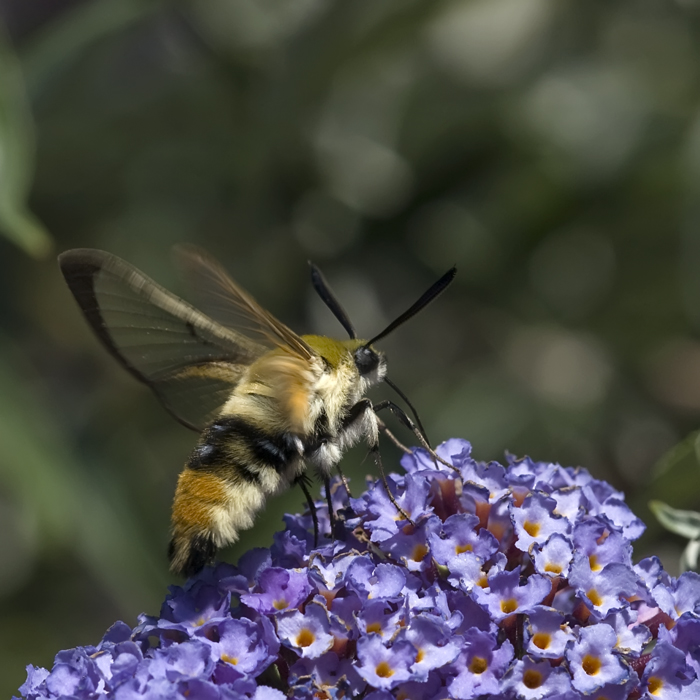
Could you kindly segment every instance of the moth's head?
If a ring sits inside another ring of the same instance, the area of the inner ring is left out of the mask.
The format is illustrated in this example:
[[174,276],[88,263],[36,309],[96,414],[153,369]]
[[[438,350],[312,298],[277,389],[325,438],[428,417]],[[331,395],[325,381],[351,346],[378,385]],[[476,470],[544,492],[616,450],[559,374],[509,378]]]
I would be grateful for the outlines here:
[[310,263],[312,282],[317,293],[345,329],[350,337],[348,341],[341,341],[346,350],[349,350],[360,380],[360,387],[362,392],[371,385],[384,380],[407,404],[414,416],[420,433],[425,437],[425,431],[418,415],[408,398],[386,375],[387,370],[385,355],[374,348],[374,343],[380,340],[407,321],[441,294],[453,280],[457,270],[453,267],[431,286],[412,306],[399,316],[382,331],[369,340],[359,340],[353,325],[342,306],[331,290],[320,270]]
[[354,364],[360,376],[368,382],[372,384],[382,381],[386,374],[387,368],[386,357],[384,353],[375,349],[366,341],[358,340],[346,341],[350,348]]
[[383,352],[377,350],[366,341],[358,339],[338,340],[324,336],[314,335],[301,336],[305,342],[323,358],[328,371],[336,371],[353,366],[366,386],[382,381],[386,374],[386,358]]

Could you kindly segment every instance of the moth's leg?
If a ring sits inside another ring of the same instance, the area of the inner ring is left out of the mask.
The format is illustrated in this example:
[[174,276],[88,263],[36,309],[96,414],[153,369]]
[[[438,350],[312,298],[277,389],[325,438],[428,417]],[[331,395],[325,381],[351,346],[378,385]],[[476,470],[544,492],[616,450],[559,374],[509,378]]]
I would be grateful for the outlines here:
[[305,454],[312,459],[315,465],[315,470],[318,477],[324,484],[330,524],[330,536],[335,537],[338,524],[338,520],[333,509],[331,494],[330,479],[329,473],[335,465],[337,469],[336,459],[332,453],[324,455],[318,453],[324,448],[328,446],[331,436],[324,431],[314,437],[305,447]]
[[413,450],[408,447],[399,441],[399,439],[391,432],[383,421],[377,417],[379,430],[386,435],[395,446],[402,451],[407,454],[413,454]]
[[384,382],[390,387],[402,398],[413,414],[417,427],[420,431],[426,442],[430,445],[430,442],[419,415],[417,411],[409,399],[400,388],[387,377],[385,375]]
[[391,491],[384,471],[379,448],[378,434],[380,421],[376,415],[376,411],[371,401],[365,398],[357,402],[350,410],[343,423],[343,429],[350,429],[355,422],[370,417],[372,428],[365,433],[369,448],[380,475],[389,499],[397,510],[409,523],[414,524],[412,520],[401,507],[395,499]]
[[410,430],[412,431],[418,440],[425,449],[432,452],[432,449],[421,432],[405,412],[400,407],[390,400],[385,400],[378,403],[374,406],[375,413],[387,409],[397,416],[402,423]]
[[370,445],[370,450],[380,475],[388,496],[390,500],[400,515],[412,525],[416,525],[401,507],[396,500],[390,489],[386,475],[384,471],[380,453],[378,441],[375,443]]
[[423,435],[403,409],[390,400],[385,400],[375,405],[374,408],[375,413],[385,409],[390,410],[408,429],[412,431],[424,449],[430,454],[433,459],[438,461],[455,471],[459,471],[456,467],[439,456],[428,443]]
[[[350,486],[346,477],[341,468],[339,462],[335,462],[333,466],[334,466],[345,488],[345,492],[348,494],[348,498],[352,498],[352,494],[350,492]],[[344,430],[357,419],[357,415],[352,413],[352,410],[341,426],[341,430]],[[330,436],[322,434],[317,443],[320,444],[325,440],[330,439]],[[320,472],[321,478],[326,478],[322,472]],[[331,514],[331,524],[333,524],[333,517]],[[331,512],[330,505],[328,511]],[[328,491],[328,487],[326,487],[326,491]],[[329,505],[330,503],[330,495],[329,498]],[[328,429],[326,425],[326,430]]]
[[347,479],[343,472],[338,464],[336,467],[337,472],[341,479],[343,485],[348,496],[348,498],[353,498],[349,488],[349,484]]
[[305,496],[311,515],[314,527],[314,548],[318,547],[319,528],[316,508],[312,497],[308,488],[309,477],[305,474],[301,474],[295,479],[295,483],[299,484]]

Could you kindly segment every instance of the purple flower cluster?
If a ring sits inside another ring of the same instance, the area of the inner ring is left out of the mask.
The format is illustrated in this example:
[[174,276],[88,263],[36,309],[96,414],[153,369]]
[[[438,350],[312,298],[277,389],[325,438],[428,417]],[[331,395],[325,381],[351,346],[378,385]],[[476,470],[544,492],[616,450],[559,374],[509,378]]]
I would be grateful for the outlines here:
[[[401,460],[407,474],[387,477],[394,497],[411,522],[398,513],[381,484],[371,482],[361,498],[349,498],[339,481],[333,485],[334,510],[345,518],[346,538],[313,547],[310,516],[285,516],[286,530],[276,534],[272,548],[250,550],[235,567],[224,563],[171,590],[158,617],[142,616],[136,629],[117,622],[97,647],[83,647],[58,653],[52,671],[28,666],[28,679],[20,690],[23,698],[114,698],[118,700],[185,698],[248,700],[330,700],[359,697],[369,700],[432,700],[484,698],[596,700],[700,698],[700,576],[691,572],[672,579],[653,556],[633,565],[631,543],[645,528],[625,505],[622,494],[582,470],[527,459],[509,461],[508,466],[473,461],[467,441],[451,440],[438,447],[438,454],[451,468],[419,449]],[[329,531],[328,511],[318,502],[321,530]]]

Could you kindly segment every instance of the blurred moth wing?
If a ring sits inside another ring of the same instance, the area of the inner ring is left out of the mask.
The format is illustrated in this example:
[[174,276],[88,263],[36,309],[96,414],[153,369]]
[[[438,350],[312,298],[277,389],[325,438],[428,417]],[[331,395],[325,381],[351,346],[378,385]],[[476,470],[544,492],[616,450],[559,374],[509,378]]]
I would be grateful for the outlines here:
[[233,330],[246,332],[260,338],[263,343],[269,347],[286,347],[300,358],[311,360],[315,353],[304,340],[266,310],[249,294],[231,279],[223,267],[203,250],[195,246],[182,244],[174,248],[176,262],[207,315],[223,326]]
[[163,288],[131,265],[112,254],[93,249],[74,249],[59,255],[60,268],[87,321],[108,352],[131,374],[149,386],[171,414],[186,427],[200,431],[215,417],[248,366],[267,352],[268,348],[215,322],[186,302]]

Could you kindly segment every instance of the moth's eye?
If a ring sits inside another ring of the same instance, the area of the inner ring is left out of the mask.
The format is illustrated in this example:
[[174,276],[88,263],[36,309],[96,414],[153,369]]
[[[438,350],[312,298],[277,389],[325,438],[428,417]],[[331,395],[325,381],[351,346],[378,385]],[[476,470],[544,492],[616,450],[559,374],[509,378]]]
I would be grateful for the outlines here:
[[379,363],[379,355],[372,349],[366,346],[362,346],[354,352],[354,360],[359,373],[362,375],[369,373],[375,370]]

